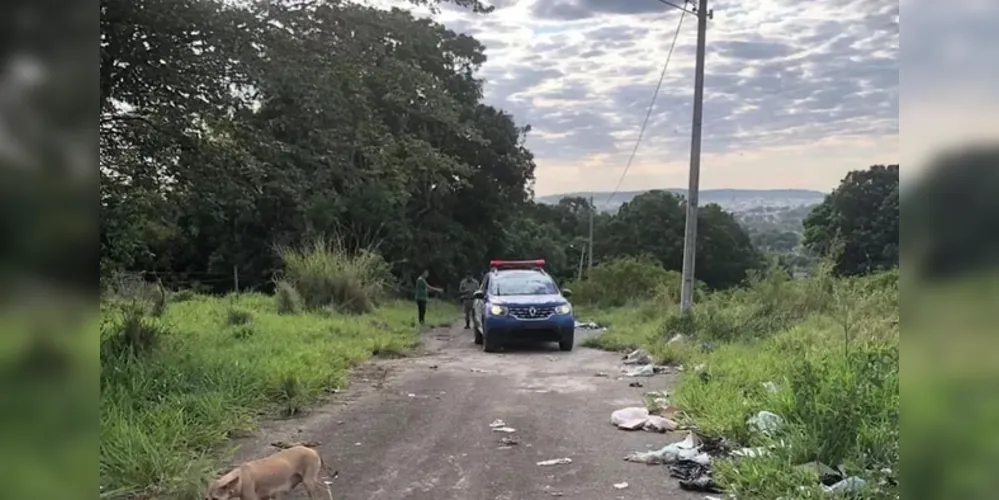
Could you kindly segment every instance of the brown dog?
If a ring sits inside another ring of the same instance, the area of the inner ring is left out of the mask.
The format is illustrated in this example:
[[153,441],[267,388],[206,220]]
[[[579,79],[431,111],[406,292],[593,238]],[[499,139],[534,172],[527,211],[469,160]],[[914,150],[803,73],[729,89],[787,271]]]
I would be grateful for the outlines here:
[[299,483],[303,483],[311,500],[318,500],[319,484],[319,473],[323,466],[321,457],[317,452],[307,446],[294,446],[275,453],[267,457],[247,462],[229,472],[210,484],[205,495],[205,500],[276,500],[280,494],[293,490]]

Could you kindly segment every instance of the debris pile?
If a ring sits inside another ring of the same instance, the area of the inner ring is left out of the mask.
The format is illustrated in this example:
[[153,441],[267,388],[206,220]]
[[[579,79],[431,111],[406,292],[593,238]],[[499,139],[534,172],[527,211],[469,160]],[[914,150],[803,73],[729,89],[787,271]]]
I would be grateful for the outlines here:
[[625,366],[622,371],[626,377],[651,377],[655,375],[667,373],[671,371],[669,367],[654,364],[652,359],[647,352],[641,349],[637,349],[630,352],[624,356],[622,362]]
[[670,431],[676,430],[679,426],[676,422],[670,419],[657,415],[650,414],[649,410],[644,407],[628,407],[612,412],[610,420],[612,425],[622,430],[643,430],[651,432],[664,433]]

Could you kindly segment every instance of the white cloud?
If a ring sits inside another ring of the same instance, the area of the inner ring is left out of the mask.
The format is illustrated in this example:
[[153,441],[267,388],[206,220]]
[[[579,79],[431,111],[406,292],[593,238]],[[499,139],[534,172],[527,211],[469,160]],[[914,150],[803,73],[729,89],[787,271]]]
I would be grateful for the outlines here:
[[[876,163],[898,162],[899,74],[898,0],[759,0],[755,2],[713,0],[714,19],[709,22],[703,135],[702,187],[797,187],[831,189],[846,172]],[[448,8],[435,17],[454,30],[472,34],[485,45],[488,60],[481,70],[487,102],[512,113],[519,123],[533,125],[527,144],[537,155],[537,193],[613,189],[631,151],[681,13],[653,0],[510,0],[490,15],[478,15]],[[637,160],[621,189],[685,186],[689,150],[696,19],[688,14]]]

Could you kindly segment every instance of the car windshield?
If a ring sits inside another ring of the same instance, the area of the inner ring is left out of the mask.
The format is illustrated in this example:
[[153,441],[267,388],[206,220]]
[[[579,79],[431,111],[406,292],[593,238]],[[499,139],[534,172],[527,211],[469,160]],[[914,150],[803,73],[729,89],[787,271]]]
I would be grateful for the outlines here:
[[548,276],[535,272],[527,272],[519,273],[502,274],[494,277],[495,289],[494,294],[502,296],[507,295],[549,295],[559,293],[555,284]]

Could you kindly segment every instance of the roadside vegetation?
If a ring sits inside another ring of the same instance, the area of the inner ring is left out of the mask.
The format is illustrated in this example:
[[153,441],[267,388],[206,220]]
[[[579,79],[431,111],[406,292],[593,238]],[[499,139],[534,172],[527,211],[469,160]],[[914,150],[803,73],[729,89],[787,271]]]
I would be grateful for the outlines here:
[[[578,314],[608,327],[608,331],[590,340],[590,346],[614,350],[646,349],[658,363],[684,367],[688,375],[682,379],[672,398],[686,422],[708,437],[721,437],[732,447],[773,446],[770,457],[724,460],[716,465],[717,481],[740,498],[776,498],[793,494],[798,498],[817,498],[824,495],[816,478],[794,468],[814,460],[866,479],[871,487],[865,494],[872,498],[896,498],[899,449],[899,318],[898,269],[856,278],[836,278],[827,262],[809,279],[793,279],[779,266],[752,276],[745,287],[702,294],[691,313],[679,314],[674,297],[664,300],[665,290],[680,290],[674,276],[663,280],[661,289],[634,300],[627,295],[603,298],[603,302],[625,302],[622,307],[608,308],[598,303],[578,304]],[[753,431],[747,420],[763,410],[778,414],[788,423],[779,434],[769,437]],[[608,290],[626,277],[613,275],[612,269],[629,269],[632,264],[604,263],[587,286],[601,287],[595,279],[608,280]],[[645,276],[664,276],[661,269],[647,268]]]
[[[378,277],[383,261],[369,253],[345,254],[340,247],[323,242],[283,252],[287,271],[275,294],[250,293],[209,296],[183,290],[171,292],[152,285],[134,287],[125,294],[110,290],[101,304],[101,404],[100,479],[103,498],[140,496],[194,498],[202,491],[204,480],[229,452],[228,441],[253,429],[260,418],[294,416],[333,390],[346,387],[349,369],[373,356],[403,356],[419,341],[413,303],[388,298]],[[428,309],[430,325],[445,325],[459,315],[458,307],[448,302],[433,302]]]

